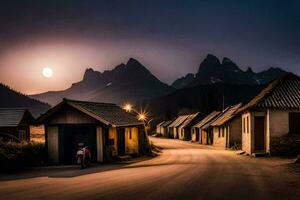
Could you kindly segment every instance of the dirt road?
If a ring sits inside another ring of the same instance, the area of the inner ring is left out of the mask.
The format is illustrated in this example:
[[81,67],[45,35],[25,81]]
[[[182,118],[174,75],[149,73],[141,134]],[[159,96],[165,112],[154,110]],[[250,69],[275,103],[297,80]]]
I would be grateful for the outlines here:
[[176,140],[167,139],[151,138],[154,144],[162,148],[162,152],[159,156],[152,159],[132,164],[122,165],[108,165],[91,168],[81,171],[73,167],[68,167],[48,168],[16,175],[4,175],[0,177],[0,199],[10,200],[21,199],[41,199],[45,200],[50,199],[99,199],[103,200],[108,199],[114,199],[118,200],[127,199],[153,199],[157,200],[170,199],[257,199],[300,199],[300,178],[299,173],[293,172],[293,168],[287,164],[288,160],[284,160],[263,158],[257,159],[244,156],[240,156],[230,151],[216,150],[209,147]]

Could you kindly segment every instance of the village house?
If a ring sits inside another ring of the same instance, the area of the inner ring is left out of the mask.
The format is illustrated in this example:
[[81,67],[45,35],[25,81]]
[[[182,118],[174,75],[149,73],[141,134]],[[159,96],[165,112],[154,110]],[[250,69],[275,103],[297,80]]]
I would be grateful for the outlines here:
[[300,77],[290,73],[278,79],[273,81],[266,87],[254,98],[247,104],[239,110],[242,114],[242,150],[249,154],[264,153],[272,153],[272,143],[277,139],[285,135],[290,136],[300,135]]
[[158,134],[162,134],[162,129],[161,131],[162,127],[162,124],[166,121],[164,121],[160,122],[160,123],[156,125],[156,133]]
[[191,139],[191,130],[193,125],[203,118],[203,114],[201,114],[198,112],[199,113],[192,114],[187,117],[187,118],[178,128],[179,135],[179,139],[187,141],[190,141]]
[[199,122],[192,127],[192,141],[201,143],[202,144],[212,144],[213,138],[212,129],[210,128],[210,124],[213,120],[217,118],[220,113],[219,111],[214,111],[211,113]]
[[242,127],[242,123],[241,116],[242,115],[238,114],[238,109],[242,107],[241,103],[227,108],[217,117],[215,121],[210,124],[213,128],[213,146],[224,148],[224,149],[232,147],[234,145],[240,145],[242,141],[242,133],[241,135]]
[[37,124],[44,124],[45,128],[45,141],[48,154],[49,163],[74,163],[78,144],[81,143],[91,148],[93,162],[103,162],[108,161],[117,156],[132,155],[142,154],[149,146],[147,137],[144,128],[143,122],[137,120],[136,116],[123,110],[123,109],[114,104],[79,101],[64,99],[63,101],[48,111],[37,119]]
[[20,141],[25,141],[29,142],[30,140],[30,126],[34,124],[34,118],[30,112],[26,109],[22,108],[0,108],[0,136],[5,139],[14,139]]
[[172,120],[168,120],[170,121],[165,121],[161,126],[161,133],[163,136],[164,137],[169,138],[170,136],[168,130],[168,126],[174,121]]
[[187,119],[189,115],[181,115],[183,116],[178,116],[168,127],[169,137],[172,138],[178,139],[179,137],[178,127]]

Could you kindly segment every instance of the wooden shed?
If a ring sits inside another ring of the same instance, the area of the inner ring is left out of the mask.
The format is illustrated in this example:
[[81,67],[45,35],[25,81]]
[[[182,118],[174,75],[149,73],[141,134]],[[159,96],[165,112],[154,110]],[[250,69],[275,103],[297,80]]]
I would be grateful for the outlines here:
[[145,134],[143,122],[138,121],[137,117],[134,115],[125,111],[115,104],[80,101],[64,99],[61,103],[52,108],[36,120],[40,124],[44,124],[45,128],[45,138],[49,162],[54,163],[74,163],[76,160],[76,153],[79,143],[83,143],[91,148],[92,156],[92,161],[96,162],[101,162],[108,161],[117,156],[142,154],[149,146],[147,135]]
[[240,145],[242,141],[242,133],[241,135],[242,124],[241,115],[237,113],[240,107],[241,109],[242,104],[240,103],[233,106],[231,106],[227,108],[217,117],[215,121],[210,124],[213,128],[213,146],[224,148],[224,149],[229,148],[234,145]]
[[292,136],[293,139],[300,138],[300,77],[290,73],[273,81],[269,84],[255,97],[247,104],[239,110],[242,115],[242,148],[247,154],[266,153],[272,153],[272,145],[278,139],[283,136]]
[[192,129],[192,141],[197,142],[203,144],[212,144],[213,138],[212,132],[210,128],[211,122],[212,122],[219,116],[220,112],[218,111],[214,111],[208,115],[198,123],[193,126]]
[[21,141],[30,141],[30,126],[34,124],[34,119],[32,115],[27,109],[21,108],[0,108],[0,135],[1,137],[9,139],[11,137]]

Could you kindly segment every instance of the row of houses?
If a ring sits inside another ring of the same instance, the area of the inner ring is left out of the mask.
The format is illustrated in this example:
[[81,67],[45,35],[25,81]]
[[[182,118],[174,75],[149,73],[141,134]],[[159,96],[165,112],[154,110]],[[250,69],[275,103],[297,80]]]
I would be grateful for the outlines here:
[[145,154],[149,149],[149,143],[145,131],[143,122],[138,120],[134,114],[127,112],[123,109],[115,104],[80,101],[65,99],[60,103],[53,107],[35,120],[28,110],[24,109],[0,109],[0,133],[5,137],[9,136],[19,140],[30,141],[30,126],[43,125],[45,130],[45,144],[47,151],[49,163],[74,163],[76,160],[76,153],[78,149],[79,143],[83,144],[91,148],[92,156],[92,161],[97,162],[105,162],[119,156]]
[[242,150],[249,154],[262,153],[270,153],[272,150],[272,142],[284,135],[296,135],[300,136],[300,78],[293,74],[288,74],[278,79],[273,81],[267,86],[255,97],[246,104],[240,103],[229,107],[222,111],[215,111],[204,117],[198,113],[191,115],[187,115],[179,116],[171,121],[161,123],[157,125],[157,132],[168,138],[174,138],[193,141],[201,144],[210,145],[226,149],[235,146],[241,146]]

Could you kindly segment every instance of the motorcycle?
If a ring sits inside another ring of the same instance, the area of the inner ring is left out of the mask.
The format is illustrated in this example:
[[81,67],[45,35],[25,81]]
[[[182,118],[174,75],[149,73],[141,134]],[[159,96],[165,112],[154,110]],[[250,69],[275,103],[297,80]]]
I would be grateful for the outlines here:
[[77,163],[81,165],[81,169],[83,169],[87,168],[90,162],[91,158],[91,153],[88,147],[84,147],[84,148],[78,150],[76,155],[77,157]]

